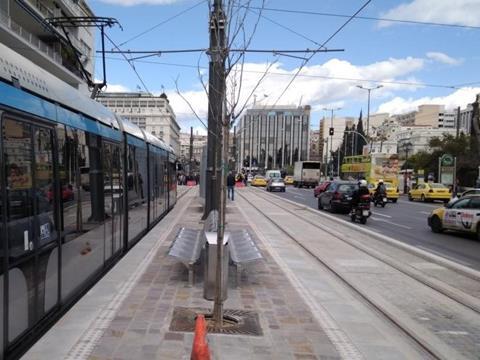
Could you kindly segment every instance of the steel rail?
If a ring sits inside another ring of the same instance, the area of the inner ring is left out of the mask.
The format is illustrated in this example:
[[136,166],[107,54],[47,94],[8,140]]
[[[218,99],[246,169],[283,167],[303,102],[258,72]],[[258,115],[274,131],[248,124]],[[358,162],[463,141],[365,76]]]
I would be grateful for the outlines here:
[[[412,340],[424,351],[436,359],[443,359],[447,360],[451,358],[441,350],[439,350],[434,347],[413,329],[405,324],[401,319],[387,310],[364,291],[354,284],[338,271],[333,268],[329,263],[319,257],[315,252],[305,245],[293,234],[277,221],[263,212],[253,201],[249,200],[246,195],[239,192],[237,194],[251,205],[267,219],[277,227],[299,246],[320,263],[347,286],[360,296],[371,306],[398,328]],[[270,199],[260,194],[259,197],[268,202],[295,216],[297,218],[311,225],[328,233],[336,238],[361,251],[375,258],[378,258],[365,250],[349,243],[337,234],[309,220],[303,218],[293,211],[286,209]],[[377,259],[403,273],[404,272],[381,259]],[[427,284],[425,285],[435,291],[439,290]],[[406,275],[423,284],[422,282],[406,273]],[[472,309],[468,306],[465,306],[474,312],[478,313],[477,309]],[[257,190],[256,194],[257,196],[261,193]],[[455,298],[451,300],[458,302]],[[453,348],[452,351],[456,352]],[[445,296],[450,297],[442,293]]]

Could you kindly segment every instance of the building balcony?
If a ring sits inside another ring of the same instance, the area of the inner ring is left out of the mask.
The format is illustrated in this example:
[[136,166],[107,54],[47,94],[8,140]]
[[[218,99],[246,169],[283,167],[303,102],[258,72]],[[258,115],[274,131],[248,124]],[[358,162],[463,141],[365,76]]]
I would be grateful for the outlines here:
[[[62,55],[62,49],[66,49],[67,45],[63,45],[60,38],[53,35],[46,36],[29,31],[26,26],[21,25],[5,12],[0,9],[0,41],[7,46],[29,59],[55,76],[77,88],[86,82],[82,79],[82,75],[71,56],[67,56],[69,52],[64,50]],[[36,9],[44,15],[52,15],[47,7]],[[79,49],[81,45],[79,40],[72,37],[72,44]],[[26,20],[30,28],[34,28],[32,20],[27,20],[23,17],[22,22]],[[39,28],[44,29],[40,26]]]

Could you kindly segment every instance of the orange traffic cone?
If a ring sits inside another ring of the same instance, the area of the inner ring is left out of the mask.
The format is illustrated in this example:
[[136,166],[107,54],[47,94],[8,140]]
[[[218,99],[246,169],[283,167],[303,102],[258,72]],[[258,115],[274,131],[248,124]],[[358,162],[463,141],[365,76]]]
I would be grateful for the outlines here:
[[210,360],[210,352],[206,338],[207,329],[206,328],[206,323],[204,315],[198,314],[196,319],[194,337],[192,351],[191,356],[191,360]]

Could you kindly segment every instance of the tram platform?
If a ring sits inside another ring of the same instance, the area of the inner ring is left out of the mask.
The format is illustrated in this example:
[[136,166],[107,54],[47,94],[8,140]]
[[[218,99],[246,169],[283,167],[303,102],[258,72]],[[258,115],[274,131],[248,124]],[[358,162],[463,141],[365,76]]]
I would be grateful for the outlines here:
[[[208,334],[208,340],[213,359],[392,359],[415,358],[417,354],[411,352],[403,339],[397,337],[389,325],[345,288],[332,276],[318,271],[305,251],[288,242],[275,228],[251,209],[240,194],[249,189],[237,189],[235,201],[229,201],[227,207],[227,230],[247,229],[253,236],[263,255],[263,260],[248,264],[238,284],[232,270],[228,284],[228,297],[224,305],[226,310],[254,314],[258,320],[258,333],[249,329],[238,333]],[[173,210],[128,253],[22,357],[27,360],[38,359],[189,359],[192,347],[193,332],[173,329],[171,320],[175,313],[184,309],[212,309],[214,303],[203,298],[202,266],[198,268],[193,286],[189,286],[187,269],[178,261],[167,255],[169,247],[180,227],[202,229],[202,208],[196,188],[191,188],[181,197]],[[179,193],[185,191],[187,187],[180,187]]]

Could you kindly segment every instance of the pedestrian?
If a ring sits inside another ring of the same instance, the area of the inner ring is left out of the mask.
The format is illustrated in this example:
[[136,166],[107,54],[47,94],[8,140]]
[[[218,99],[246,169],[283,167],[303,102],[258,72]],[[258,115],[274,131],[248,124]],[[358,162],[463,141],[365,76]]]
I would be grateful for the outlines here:
[[228,198],[234,201],[234,193],[235,181],[235,177],[232,172],[229,172],[228,176],[227,177],[227,184],[228,194]]

